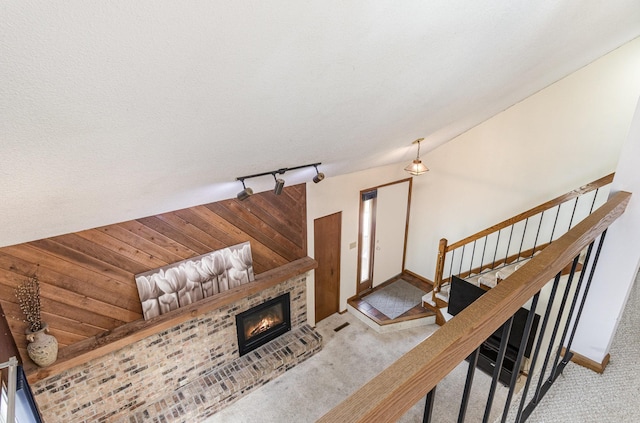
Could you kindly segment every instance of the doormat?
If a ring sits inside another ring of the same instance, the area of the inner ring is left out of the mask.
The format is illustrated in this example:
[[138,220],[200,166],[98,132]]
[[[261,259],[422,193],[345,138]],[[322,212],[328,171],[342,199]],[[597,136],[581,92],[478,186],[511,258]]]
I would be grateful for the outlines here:
[[362,300],[366,302],[391,319],[395,319],[422,302],[422,296],[427,293],[404,280],[401,279],[389,285],[362,298]]

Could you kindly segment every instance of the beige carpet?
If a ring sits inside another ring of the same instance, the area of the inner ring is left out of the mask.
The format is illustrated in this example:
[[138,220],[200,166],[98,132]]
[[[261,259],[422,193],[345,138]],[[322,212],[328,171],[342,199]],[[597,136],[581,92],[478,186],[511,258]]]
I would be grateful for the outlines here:
[[[381,334],[368,327],[350,314],[341,315],[335,314],[319,323],[316,329],[323,335],[325,345],[322,351],[284,374],[280,377],[255,391],[208,419],[205,423],[240,422],[246,423],[285,422],[314,422],[349,395],[435,331],[439,326],[432,325]],[[438,385],[436,392],[437,404],[434,411],[433,423],[455,422],[466,375],[467,364],[463,363]],[[467,414],[469,422],[481,420],[486,400],[486,392],[491,379],[479,370],[476,374],[475,390]],[[423,400],[402,418],[402,422],[422,422]],[[495,402],[501,411],[506,395],[506,388],[500,385]],[[350,324],[336,333],[333,329],[345,323]]]
[[[325,348],[313,357],[207,420],[205,423],[234,422],[313,422],[438,328],[434,325],[383,334],[377,333],[349,314],[341,315],[336,314],[319,323],[317,329],[324,336]],[[601,375],[570,363],[529,419],[528,423],[640,422],[640,408],[636,405],[640,394],[640,367],[636,363],[640,349],[640,288],[636,282],[611,348],[611,361],[605,372]],[[435,415],[431,421],[438,423],[455,421],[467,363],[463,363],[437,386]],[[481,421],[489,377],[480,372],[476,372],[475,389],[466,422]],[[405,423],[422,421],[424,399],[400,420]],[[495,403],[500,409],[506,395],[506,388],[500,387]],[[345,322],[350,324],[338,332],[332,330]]]
[[[633,287],[610,350],[611,359],[603,374],[596,373],[570,362],[557,380],[528,419],[527,423],[553,423],[557,422],[570,423],[596,422],[601,423],[640,423],[640,408],[637,403],[640,396],[640,367],[637,362],[640,349],[640,273]],[[509,421],[513,421],[517,410],[513,405],[509,414]]]

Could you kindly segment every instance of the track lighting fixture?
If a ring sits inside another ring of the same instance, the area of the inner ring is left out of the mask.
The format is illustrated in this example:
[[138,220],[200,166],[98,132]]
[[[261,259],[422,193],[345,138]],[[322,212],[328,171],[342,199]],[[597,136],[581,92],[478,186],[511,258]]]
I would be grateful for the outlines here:
[[237,196],[238,200],[243,201],[250,197],[253,193],[253,189],[245,187],[244,178],[238,178],[241,182],[243,186],[243,190],[237,194]]
[[276,178],[276,173],[271,174],[273,175],[275,181],[274,194],[276,195],[280,195],[282,192],[285,182],[284,180],[280,178]]
[[245,179],[253,178],[268,175],[272,175],[275,181],[274,194],[279,195],[281,194],[285,184],[285,181],[281,178],[277,177],[277,175],[282,175],[288,171],[309,167],[314,167],[316,171],[316,175],[312,178],[314,183],[318,183],[324,179],[325,177],[324,173],[318,171],[318,166],[322,164],[320,162],[316,163],[288,168],[282,168],[272,171],[239,177],[235,178],[242,183],[243,190],[237,194],[237,199],[243,201],[253,194],[253,190],[245,186]]
[[318,171],[317,165],[313,165],[316,171],[316,176],[314,176],[313,181],[314,183],[318,183],[322,181],[325,177],[324,173]]
[[418,144],[417,156],[409,165],[404,168],[404,170],[415,176],[421,175],[425,173],[429,170],[422,162],[420,159],[420,142],[424,140],[424,138],[419,138],[412,143],[414,144]]

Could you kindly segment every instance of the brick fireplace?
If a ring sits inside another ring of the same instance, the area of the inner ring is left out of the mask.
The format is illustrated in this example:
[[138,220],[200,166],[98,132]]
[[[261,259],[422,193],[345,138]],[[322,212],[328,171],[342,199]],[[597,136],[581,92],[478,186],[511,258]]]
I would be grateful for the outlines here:
[[[45,422],[134,422],[155,421],[188,422],[203,419],[295,366],[321,349],[321,336],[306,324],[306,274],[302,274],[200,316],[170,329],[144,339],[114,352],[33,384],[32,389]],[[239,356],[235,316],[288,293],[290,300],[291,330],[262,346]]]

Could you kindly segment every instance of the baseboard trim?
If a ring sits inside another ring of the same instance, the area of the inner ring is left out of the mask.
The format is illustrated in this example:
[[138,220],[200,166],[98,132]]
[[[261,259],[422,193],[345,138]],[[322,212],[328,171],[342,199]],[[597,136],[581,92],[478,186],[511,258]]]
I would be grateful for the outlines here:
[[[601,374],[603,373],[610,360],[610,354],[606,355],[601,363],[588,358],[578,353],[572,351],[573,357],[572,355],[571,362]],[[566,350],[563,346],[562,354],[563,356]]]
[[407,269],[404,269],[403,272],[408,274],[433,286],[433,281],[432,281],[427,278],[413,272]]

